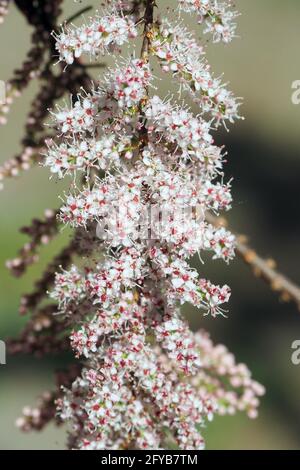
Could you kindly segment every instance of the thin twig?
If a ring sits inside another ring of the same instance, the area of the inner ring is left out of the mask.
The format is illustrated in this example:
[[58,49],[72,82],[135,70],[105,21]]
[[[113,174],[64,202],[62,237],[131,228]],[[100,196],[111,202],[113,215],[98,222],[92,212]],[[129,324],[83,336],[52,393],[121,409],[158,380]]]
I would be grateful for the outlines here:
[[[300,288],[291,280],[276,270],[276,262],[272,259],[264,259],[257,254],[255,250],[250,247],[247,242],[247,237],[243,235],[239,235],[235,234],[237,242],[236,243],[236,252],[240,258],[242,258],[245,263],[251,267],[255,276],[262,278],[270,285],[271,289],[280,295],[280,299],[286,302],[292,301],[296,303],[299,310],[300,308]],[[205,215],[208,222],[215,226],[228,226],[226,219],[217,217],[209,213]]]

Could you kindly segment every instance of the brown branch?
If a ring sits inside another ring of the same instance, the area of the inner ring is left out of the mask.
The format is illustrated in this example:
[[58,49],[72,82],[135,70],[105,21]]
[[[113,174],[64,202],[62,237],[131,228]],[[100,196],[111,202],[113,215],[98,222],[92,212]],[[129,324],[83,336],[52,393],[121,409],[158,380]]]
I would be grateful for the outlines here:
[[[250,247],[247,242],[247,237],[243,235],[235,234],[236,238],[236,252],[241,259],[253,270],[254,275],[263,279],[270,285],[271,289],[279,294],[282,301],[287,302],[291,301],[296,303],[299,310],[300,308],[300,288],[288,278],[276,270],[276,262],[272,259],[264,259],[257,254],[255,250]],[[211,214],[206,214],[207,221],[216,227],[228,225],[226,219],[217,217]]]

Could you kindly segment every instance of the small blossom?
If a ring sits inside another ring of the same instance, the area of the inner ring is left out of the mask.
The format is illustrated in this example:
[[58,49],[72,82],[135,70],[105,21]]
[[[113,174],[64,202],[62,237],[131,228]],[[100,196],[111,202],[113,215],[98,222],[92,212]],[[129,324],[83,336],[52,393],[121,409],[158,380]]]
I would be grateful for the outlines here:
[[204,391],[209,387],[211,391],[211,396],[215,402],[217,407],[217,413],[221,415],[233,414],[237,411],[246,411],[250,418],[256,416],[259,403],[259,398],[265,394],[265,388],[252,379],[249,369],[243,364],[237,364],[234,357],[224,345],[214,345],[208,334],[203,331],[198,331],[195,336],[196,348],[201,356],[202,362],[202,368],[192,379],[193,384]]
[[50,167],[51,172],[58,175],[61,178],[67,174],[72,175],[77,171],[85,171],[92,169],[106,170],[115,167],[120,166],[122,158],[130,159],[132,155],[130,152],[131,141],[129,136],[120,136],[118,139],[115,135],[111,134],[102,137],[98,139],[94,139],[83,141],[75,141],[70,144],[64,142],[58,146],[52,142],[48,144],[48,153],[44,165]]

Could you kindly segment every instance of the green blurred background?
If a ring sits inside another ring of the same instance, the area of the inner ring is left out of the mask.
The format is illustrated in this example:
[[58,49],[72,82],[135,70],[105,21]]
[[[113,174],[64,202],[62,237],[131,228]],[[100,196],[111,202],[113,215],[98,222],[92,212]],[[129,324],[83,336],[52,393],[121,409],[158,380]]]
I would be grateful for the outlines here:
[[[281,270],[300,283],[299,250],[300,219],[298,210],[300,167],[300,107],[291,103],[291,83],[300,78],[300,0],[236,0],[237,9],[241,12],[238,30],[240,37],[228,47],[222,45],[208,46],[208,58],[216,74],[224,73],[236,95],[244,97],[243,114],[247,119],[217,136],[217,142],[226,144],[229,155],[227,177],[233,177],[234,206],[230,218],[233,229],[250,235],[251,243],[262,255],[275,257]],[[242,415],[215,419],[204,432],[209,449],[300,449],[300,368],[291,364],[291,343],[300,337],[300,313],[293,304],[280,304],[276,297],[262,281],[255,278],[238,258],[228,267],[222,263],[209,261],[200,269],[214,281],[228,283],[232,288],[229,318],[207,319],[195,310],[185,309],[193,329],[203,327],[211,331],[214,340],[226,344],[235,354],[238,360],[248,364],[257,380],[266,385],[267,393],[262,402],[259,419],[251,421]],[[51,257],[65,241],[66,235],[42,251],[40,266],[33,266],[24,279],[18,280],[11,278],[4,266],[5,260],[14,257],[27,238],[18,233],[18,228],[27,223],[35,216],[42,216],[45,207],[54,208],[58,206],[58,195],[62,190],[62,184],[48,179],[48,170],[37,168],[17,179],[9,181],[0,196],[0,339],[17,334],[26,320],[17,316],[20,293],[30,291],[34,280]],[[24,404],[33,404],[37,395],[51,386],[55,368],[63,363],[63,358],[41,360],[22,357],[8,357],[7,366],[0,366],[0,449],[59,449],[64,447],[64,430],[50,427],[40,434],[24,435],[14,428],[14,422]],[[30,30],[21,15],[12,7],[9,16],[0,28],[0,80],[8,80],[24,58],[30,44]],[[10,115],[8,125],[0,129],[0,163],[18,152],[25,118],[36,88],[33,83],[21,99],[17,100]],[[66,0],[64,19],[81,7],[71,0]],[[162,83],[161,93],[168,92],[168,79]],[[85,0],[82,5],[98,5],[98,2]],[[186,16],[192,28],[197,28],[190,18]]]

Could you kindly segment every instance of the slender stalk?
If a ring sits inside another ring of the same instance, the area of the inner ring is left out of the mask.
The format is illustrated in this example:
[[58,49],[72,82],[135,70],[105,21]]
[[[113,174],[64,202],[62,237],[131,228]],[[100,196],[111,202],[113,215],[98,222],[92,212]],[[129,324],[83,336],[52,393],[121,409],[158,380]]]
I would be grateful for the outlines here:
[[[153,22],[153,17],[155,2],[155,0],[147,0],[146,7],[143,19],[144,22],[143,39],[141,50],[140,57],[147,62],[149,62],[149,52],[151,41],[151,29]],[[141,127],[139,131],[139,144],[140,150],[147,144],[148,140],[148,133],[145,124],[145,119],[144,114],[142,108],[142,102],[139,106],[140,114],[140,121]],[[149,92],[148,86],[145,89],[145,100],[149,99],[148,98]],[[134,164],[138,157],[138,153],[133,161]]]
[[66,20],[66,24],[68,24],[74,21],[79,17],[91,10],[92,10],[93,7],[92,6],[88,6],[83,8],[74,14]]
[[[246,236],[235,234],[237,242],[236,247],[236,252],[241,259],[251,268],[256,276],[266,281],[274,292],[278,292],[282,301],[288,302],[291,301],[295,303],[300,311],[300,288],[292,281],[276,270],[276,262],[272,259],[264,259],[256,253],[257,252],[248,245]],[[206,219],[215,226],[228,226],[227,221],[223,218],[216,217],[211,214],[207,214]]]

